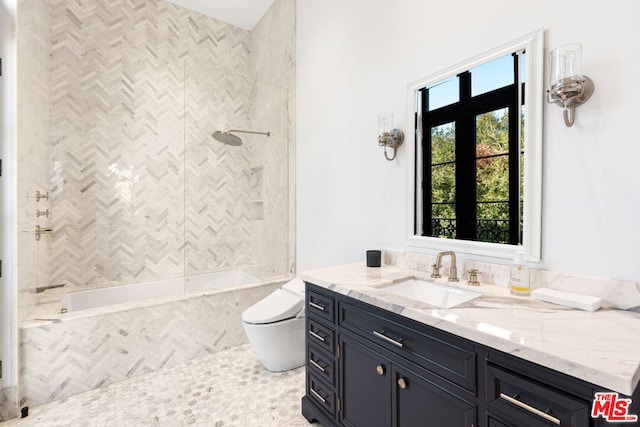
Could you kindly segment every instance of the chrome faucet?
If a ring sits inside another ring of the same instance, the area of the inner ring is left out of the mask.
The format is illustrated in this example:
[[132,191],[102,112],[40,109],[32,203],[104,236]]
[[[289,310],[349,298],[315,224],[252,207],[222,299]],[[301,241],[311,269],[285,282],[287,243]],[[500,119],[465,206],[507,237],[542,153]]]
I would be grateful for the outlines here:
[[433,269],[431,276],[433,278],[440,278],[441,276],[439,271],[442,266],[441,262],[443,256],[450,255],[451,257],[451,263],[449,276],[448,280],[452,282],[458,282],[459,280],[457,276],[456,257],[455,253],[452,251],[447,251],[443,252],[438,252],[436,259],[436,263],[431,265]]

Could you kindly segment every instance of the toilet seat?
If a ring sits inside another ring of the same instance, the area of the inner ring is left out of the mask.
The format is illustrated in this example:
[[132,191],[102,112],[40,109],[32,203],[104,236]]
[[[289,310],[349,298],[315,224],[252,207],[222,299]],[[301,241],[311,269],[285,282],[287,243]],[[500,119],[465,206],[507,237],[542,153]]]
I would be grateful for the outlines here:
[[272,323],[296,317],[304,307],[304,300],[294,294],[278,289],[243,312],[241,321],[252,324],[265,324]]

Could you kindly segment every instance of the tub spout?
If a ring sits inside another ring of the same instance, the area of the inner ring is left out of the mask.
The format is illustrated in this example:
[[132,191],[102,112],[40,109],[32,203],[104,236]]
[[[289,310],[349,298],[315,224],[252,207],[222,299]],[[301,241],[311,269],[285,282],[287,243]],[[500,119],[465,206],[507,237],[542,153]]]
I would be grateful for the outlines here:
[[64,287],[66,285],[64,284],[58,284],[54,285],[39,287],[36,288],[36,293],[41,293],[47,290]]

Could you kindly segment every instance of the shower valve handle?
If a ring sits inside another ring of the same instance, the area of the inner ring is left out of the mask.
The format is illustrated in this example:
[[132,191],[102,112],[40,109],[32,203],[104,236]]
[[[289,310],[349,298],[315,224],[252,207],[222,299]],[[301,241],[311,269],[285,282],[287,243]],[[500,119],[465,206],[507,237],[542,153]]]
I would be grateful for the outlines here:
[[52,234],[53,232],[53,227],[41,227],[40,225],[36,225],[33,229],[23,229],[20,231],[25,232],[34,232],[36,241],[40,241],[41,236],[44,234]]
[[36,191],[35,196],[36,202],[38,202],[41,200],[49,200],[49,194],[48,192],[44,193],[44,194],[39,191]]

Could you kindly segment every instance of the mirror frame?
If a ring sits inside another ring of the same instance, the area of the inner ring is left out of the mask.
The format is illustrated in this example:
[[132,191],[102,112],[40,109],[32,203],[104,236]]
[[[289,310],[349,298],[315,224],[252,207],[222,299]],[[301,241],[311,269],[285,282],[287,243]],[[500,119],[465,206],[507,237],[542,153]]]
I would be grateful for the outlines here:
[[[544,79],[543,28],[533,32],[448,68],[408,84],[408,98],[406,135],[414,135],[413,141],[407,141],[408,176],[407,243],[409,247],[440,250],[453,250],[457,252],[485,257],[513,259],[517,252],[524,252],[525,261],[540,262],[541,257],[542,189],[542,129],[544,92],[543,83]],[[521,49],[525,49],[527,56],[526,66],[525,105],[526,126],[524,130],[525,148],[523,241],[521,245],[512,245],[414,235],[418,193],[416,189],[416,180],[418,164],[416,156],[420,154],[419,132],[416,132],[416,94],[419,89],[426,87]]]

